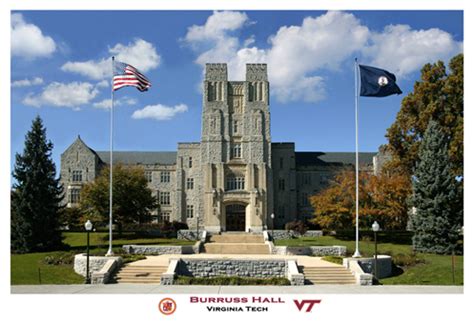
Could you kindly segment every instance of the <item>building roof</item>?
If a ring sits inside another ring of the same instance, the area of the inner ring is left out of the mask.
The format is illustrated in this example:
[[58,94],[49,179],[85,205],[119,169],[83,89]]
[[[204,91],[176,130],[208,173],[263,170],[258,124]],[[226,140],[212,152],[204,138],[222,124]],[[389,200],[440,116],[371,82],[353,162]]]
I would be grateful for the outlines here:
[[[170,164],[168,165],[176,164],[177,152],[159,152],[137,151],[114,151],[114,162],[125,164],[133,165],[138,164]],[[101,160],[105,163],[109,163],[110,158],[109,155],[109,151],[95,151]]]
[[[332,164],[336,165],[349,164],[355,165],[355,153],[349,152],[295,152],[295,158],[296,166],[313,166],[328,165]],[[367,165],[372,164],[373,160],[371,159],[377,154],[374,152],[359,152],[359,161],[361,165]]]

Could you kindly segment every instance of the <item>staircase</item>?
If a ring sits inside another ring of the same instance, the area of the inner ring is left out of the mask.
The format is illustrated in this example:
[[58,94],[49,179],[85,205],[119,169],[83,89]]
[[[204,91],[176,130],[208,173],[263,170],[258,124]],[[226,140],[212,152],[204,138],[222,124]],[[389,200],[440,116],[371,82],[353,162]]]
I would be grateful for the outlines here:
[[117,272],[114,279],[118,283],[135,283],[156,284],[160,284],[160,278],[163,273],[166,272],[167,268],[166,266],[149,266],[127,265],[123,265]]
[[221,233],[223,234],[210,236],[209,241],[205,243],[203,247],[204,253],[213,254],[270,254],[270,250],[269,245],[265,244],[262,234],[257,235],[246,233]]
[[335,266],[313,267],[308,267],[300,266],[300,272],[304,274],[306,284],[355,284],[356,282],[355,278],[349,270],[342,266]]

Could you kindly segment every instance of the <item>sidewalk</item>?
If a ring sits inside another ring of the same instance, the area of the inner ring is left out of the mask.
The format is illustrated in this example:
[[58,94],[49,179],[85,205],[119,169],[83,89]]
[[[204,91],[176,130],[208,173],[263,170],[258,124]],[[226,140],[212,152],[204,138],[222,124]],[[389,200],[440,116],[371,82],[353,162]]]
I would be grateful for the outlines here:
[[463,286],[423,286],[401,285],[357,286],[359,285],[318,285],[296,286],[184,286],[165,286],[145,284],[121,284],[89,285],[80,284],[76,285],[19,285],[11,286],[11,293],[14,294],[196,294],[200,293],[211,294],[318,294],[463,294]]

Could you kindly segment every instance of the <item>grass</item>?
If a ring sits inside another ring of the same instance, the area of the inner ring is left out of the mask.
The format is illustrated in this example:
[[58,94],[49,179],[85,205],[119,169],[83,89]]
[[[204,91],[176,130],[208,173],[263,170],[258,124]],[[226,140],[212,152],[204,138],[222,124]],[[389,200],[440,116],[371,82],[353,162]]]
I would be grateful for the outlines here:
[[[115,233],[113,237],[113,246],[122,246],[128,244],[136,244],[159,245],[193,245],[196,241],[191,241],[172,238],[138,237],[133,233],[126,232],[120,237]],[[69,245],[73,248],[80,247],[86,247],[87,238],[85,232],[63,232],[63,242]],[[90,246],[108,246],[108,242],[109,234],[105,232],[94,232],[90,234]]]
[[[86,238],[86,233],[80,232],[65,232],[63,242],[71,247],[71,251],[66,253],[61,251],[23,254],[11,254],[11,285],[17,285],[50,284],[80,284],[84,282],[84,277],[75,273],[73,269],[73,263],[54,265],[45,263],[45,258],[60,258],[66,256],[74,256],[75,253],[85,252],[87,239]],[[114,253],[119,254],[124,257],[124,262],[129,262],[144,259],[144,255],[122,255],[122,250],[121,246],[128,244],[172,245],[194,245],[194,241],[160,238],[138,238],[132,233],[123,233],[122,239],[114,236],[113,244]],[[95,232],[90,234],[91,255],[105,255],[108,248],[108,233],[102,232]]]
[[[381,279],[381,284],[430,285],[453,285],[452,272],[452,259],[451,255],[442,255],[417,253],[416,256],[418,262],[411,265],[393,268],[394,276],[387,278]],[[341,238],[337,238],[332,236],[324,236],[320,237],[304,237],[292,239],[278,240],[274,242],[276,246],[329,246],[338,245],[347,247],[347,255],[350,256],[355,252],[355,244],[354,240],[345,236]],[[409,236],[406,236],[393,239],[386,235],[382,235],[381,242],[377,244],[379,254],[388,254],[399,257],[402,255],[406,257],[413,253]],[[363,257],[372,257],[374,254],[374,242],[366,238],[362,238],[359,242],[359,250]],[[455,256],[455,285],[463,285],[463,256]]]

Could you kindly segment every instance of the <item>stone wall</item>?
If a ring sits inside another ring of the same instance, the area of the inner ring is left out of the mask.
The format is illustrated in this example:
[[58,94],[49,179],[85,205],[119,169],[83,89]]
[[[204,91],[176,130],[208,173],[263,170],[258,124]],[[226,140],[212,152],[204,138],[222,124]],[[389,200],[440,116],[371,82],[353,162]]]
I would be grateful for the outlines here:
[[[377,262],[377,277],[382,278],[391,276],[392,272],[392,263],[391,256],[385,255],[378,255]],[[375,258],[362,258],[358,260],[359,264],[364,272],[369,274],[375,275],[374,266]]]
[[173,254],[193,254],[198,252],[195,245],[174,246],[168,245],[125,245],[122,247],[125,253],[132,254],[154,255]]
[[[116,257],[94,256],[89,256],[89,272],[92,277],[96,273],[101,271],[104,266],[111,260],[116,262],[116,265],[112,268],[116,269],[121,265],[122,261],[122,257]],[[87,258],[86,254],[76,254],[74,260],[74,270],[76,273],[85,277],[86,276],[86,272]]]
[[[196,238],[197,232],[195,228],[194,230],[178,230],[177,233],[177,239],[190,240],[196,240]],[[203,230],[199,230],[199,235],[202,235]]]
[[286,260],[271,260],[259,259],[237,260],[227,259],[229,260],[219,259],[180,259],[177,266],[177,274],[187,276],[202,277],[232,276],[262,278],[281,277],[287,278],[288,273],[288,266]]
[[315,246],[303,247],[281,246],[274,246],[272,249],[272,254],[283,255],[297,255],[320,256],[346,256],[346,246]]
[[[288,239],[302,237],[301,234],[298,233],[294,231],[284,230],[274,230],[272,236],[272,231],[268,230],[269,234],[274,238],[271,239],[275,240],[284,239]],[[302,236],[305,237],[319,237],[323,236],[323,232],[319,230],[309,230]]]

